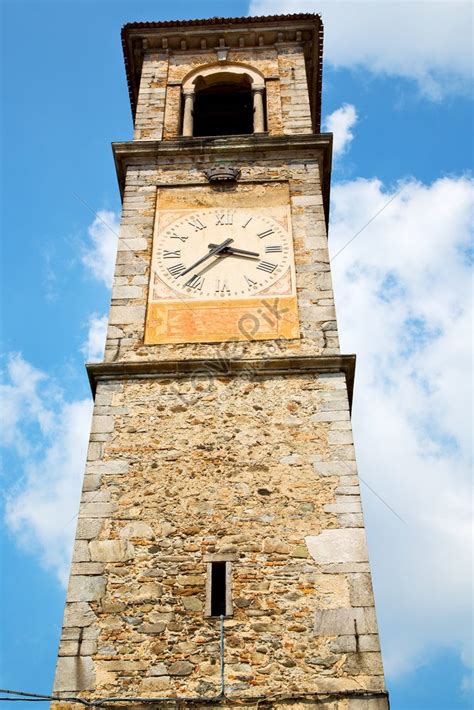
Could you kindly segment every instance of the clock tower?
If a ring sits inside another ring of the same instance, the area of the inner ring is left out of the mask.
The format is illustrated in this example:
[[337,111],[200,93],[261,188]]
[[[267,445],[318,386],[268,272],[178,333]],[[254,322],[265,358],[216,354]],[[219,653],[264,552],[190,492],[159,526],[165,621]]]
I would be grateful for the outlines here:
[[123,207],[104,362],[87,365],[95,404],[54,688],[56,709],[85,699],[124,708],[161,707],[324,708],[328,710],[385,710],[387,704],[350,420],[355,356],[340,354],[327,245],[332,136],[320,132],[323,27],[319,15],[301,14],[285,16],[132,23],[123,27],[122,38],[134,126],[134,140],[113,145]]

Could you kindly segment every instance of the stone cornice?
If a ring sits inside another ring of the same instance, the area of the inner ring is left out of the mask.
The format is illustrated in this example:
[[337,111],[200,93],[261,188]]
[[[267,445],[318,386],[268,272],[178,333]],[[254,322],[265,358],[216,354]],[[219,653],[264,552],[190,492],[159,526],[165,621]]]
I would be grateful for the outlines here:
[[256,161],[260,160],[263,153],[267,158],[273,153],[288,151],[295,153],[319,150],[322,156],[322,190],[325,213],[327,224],[329,217],[330,185],[332,161],[332,151],[333,137],[331,133],[319,133],[317,134],[298,134],[277,136],[259,135],[248,135],[182,138],[163,141],[151,141],[147,140],[111,143],[121,195],[123,196],[127,167],[144,163],[163,167],[168,157],[171,162],[177,157],[202,157],[208,155],[210,159],[216,156],[223,159],[233,160],[238,167],[242,153],[257,153]]
[[345,374],[350,408],[352,403],[356,357],[353,353],[349,355],[272,357],[264,357],[257,359],[236,358],[171,360],[144,362],[118,362],[88,363],[86,367],[93,396],[99,382],[111,382],[124,380],[185,378],[238,377],[243,375],[253,377],[289,376],[307,373],[317,374],[340,373]]

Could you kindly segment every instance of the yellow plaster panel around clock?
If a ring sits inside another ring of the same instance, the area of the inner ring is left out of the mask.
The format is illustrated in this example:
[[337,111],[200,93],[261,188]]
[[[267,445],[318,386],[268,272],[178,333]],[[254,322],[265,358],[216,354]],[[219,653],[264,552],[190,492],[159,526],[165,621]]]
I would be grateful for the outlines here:
[[189,209],[198,210],[202,208],[245,208],[258,206],[262,207],[289,206],[289,186],[287,182],[269,182],[260,184],[250,183],[240,183],[233,190],[220,191],[207,186],[177,187],[158,188],[157,205],[159,210],[170,210]]
[[299,328],[296,297],[269,298],[236,300],[224,303],[220,301],[194,302],[177,301],[170,303],[149,303],[146,323],[145,344],[200,342],[217,342],[242,340],[291,339],[299,337]]
[[[230,189],[214,189],[208,185],[159,187],[157,193],[157,205],[145,332],[145,344],[222,342],[239,340],[296,339],[300,338],[296,293],[289,193],[288,182],[239,183]],[[191,283],[179,282],[180,272],[214,244],[230,237],[237,239],[234,246],[261,253],[260,271],[255,271],[256,262],[235,261],[216,258],[197,271]],[[220,209],[228,211],[222,215],[234,215],[224,220],[215,211]],[[276,235],[266,242],[260,241],[271,234]],[[246,287],[255,291],[243,296]],[[227,293],[221,286],[225,281]],[[209,278],[214,273],[214,282]]]

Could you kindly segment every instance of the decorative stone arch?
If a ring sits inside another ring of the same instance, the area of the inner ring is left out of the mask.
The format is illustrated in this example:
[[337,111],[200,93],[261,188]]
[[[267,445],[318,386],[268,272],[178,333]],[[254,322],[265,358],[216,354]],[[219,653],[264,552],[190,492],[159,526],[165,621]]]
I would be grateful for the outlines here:
[[182,87],[184,102],[182,136],[193,136],[194,124],[194,109],[197,92],[223,83],[240,85],[247,84],[252,94],[253,116],[253,133],[261,133],[265,131],[265,117],[263,96],[265,88],[265,81],[263,75],[256,69],[247,65],[226,62],[202,66],[189,73],[182,82]]

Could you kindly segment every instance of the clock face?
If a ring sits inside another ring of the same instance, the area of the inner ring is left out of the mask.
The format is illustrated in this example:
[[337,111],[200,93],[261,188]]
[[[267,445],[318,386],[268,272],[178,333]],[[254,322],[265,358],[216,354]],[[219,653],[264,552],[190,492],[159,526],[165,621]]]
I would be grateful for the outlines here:
[[175,293],[188,298],[206,299],[247,298],[266,290],[278,281],[290,268],[292,257],[291,236],[281,223],[272,217],[268,210],[220,209],[216,208],[190,212],[185,216],[181,216],[160,230],[155,239],[153,267],[155,275]]

